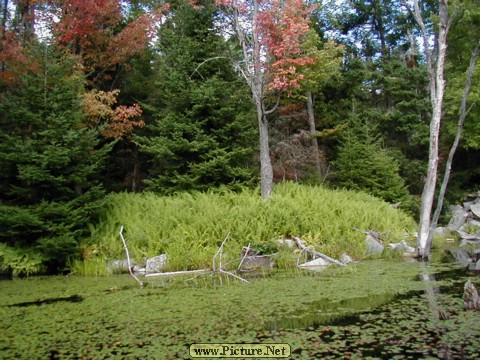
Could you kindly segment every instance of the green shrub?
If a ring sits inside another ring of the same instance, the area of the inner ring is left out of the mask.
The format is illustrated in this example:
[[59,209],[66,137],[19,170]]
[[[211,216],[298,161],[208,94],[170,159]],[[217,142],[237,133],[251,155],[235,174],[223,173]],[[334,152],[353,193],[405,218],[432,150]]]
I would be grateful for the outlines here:
[[0,243],[0,269],[4,271],[12,272],[13,275],[28,275],[41,272],[45,270],[44,262],[45,258],[37,251],[31,248],[15,247]]

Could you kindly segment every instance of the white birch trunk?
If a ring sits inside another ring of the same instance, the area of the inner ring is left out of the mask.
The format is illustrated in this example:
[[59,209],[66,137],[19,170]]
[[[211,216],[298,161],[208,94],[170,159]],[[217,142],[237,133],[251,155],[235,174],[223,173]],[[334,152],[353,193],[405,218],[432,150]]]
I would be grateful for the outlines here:
[[430,234],[429,232],[427,247],[430,248],[433,240],[433,234],[438,222],[443,206],[444,199],[450,177],[453,160],[456,150],[460,142],[462,136],[463,128],[467,113],[467,103],[470,92],[477,58],[480,54],[480,41],[473,52],[472,52],[466,78],[460,109],[460,113],[457,125],[457,130],[455,138],[450,150],[445,167],[445,171],[438,196],[437,205],[432,220]]
[[440,20],[437,41],[437,50],[436,59],[432,59],[432,54],[428,48],[427,37],[425,27],[417,0],[414,0],[414,15],[417,22],[422,27],[426,55],[428,63],[431,104],[432,106],[432,115],[430,125],[430,140],[428,166],[426,178],[421,200],[421,205],[417,247],[417,257],[428,258],[430,252],[429,241],[428,241],[431,228],[431,219],[437,181],[439,150],[439,141],[445,85],[444,75],[445,61],[447,46],[448,20],[448,11],[447,0],[439,0],[439,14]]

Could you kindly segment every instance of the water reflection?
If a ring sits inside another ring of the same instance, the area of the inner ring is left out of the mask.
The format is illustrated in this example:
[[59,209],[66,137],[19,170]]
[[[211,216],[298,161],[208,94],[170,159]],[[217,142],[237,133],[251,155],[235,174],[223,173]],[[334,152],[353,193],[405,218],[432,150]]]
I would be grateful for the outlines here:
[[397,297],[393,294],[381,294],[375,295],[351,298],[336,302],[333,302],[328,299],[324,299],[308,304],[305,308],[301,315],[291,315],[267,324],[267,330],[272,331],[276,331],[282,329],[304,329],[313,330],[323,325],[333,324],[338,325],[349,325],[358,322],[358,314],[363,312],[372,310],[391,301]]

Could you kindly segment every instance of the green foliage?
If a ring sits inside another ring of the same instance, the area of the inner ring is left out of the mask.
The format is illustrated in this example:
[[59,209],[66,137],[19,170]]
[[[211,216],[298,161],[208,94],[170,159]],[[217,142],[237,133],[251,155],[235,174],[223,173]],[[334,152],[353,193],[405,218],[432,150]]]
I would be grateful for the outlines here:
[[76,256],[78,239],[85,234],[86,224],[91,220],[103,196],[103,191],[96,177],[110,146],[101,147],[97,132],[84,128],[80,103],[83,90],[83,77],[74,66],[75,59],[49,48],[38,45],[35,49],[40,60],[38,65],[45,67],[43,72],[19,74],[19,82],[2,95],[0,103],[0,166],[2,170],[0,177],[0,241],[19,248],[34,247],[51,270],[61,270],[69,257]]
[[151,193],[133,194],[123,193],[109,195],[100,224],[92,232],[92,237],[84,246],[96,247],[101,255],[111,259],[124,257],[124,249],[118,233],[121,225],[125,228],[124,234],[132,257],[140,261],[147,257],[167,253],[170,270],[180,270],[210,267],[212,259],[224,238],[229,234],[224,248],[225,262],[239,258],[242,246],[249,245],[267,249],[276,240],[298,235],[309,245],[334,257],[346,251],[355,257],[365,256],[364,234],[356,229],[371,229],[381,232],[389,243],[401,240],[405,230],[413,226],[413,220],[400,211],[392,209],[388,204],[364,193],[328,190],[322,187],[304,186],[287,183],[275,187],[272,197],[266,202],[254,191],[246,190],[240,193],[228,191],[189,194],[183,193],[174,196],[162,197]]
[[155,64],[156,73],[154,78],[158,88],[146,102],[149,103],[154,120],[146,129],[146,136],[137,137],[136,141],[140,146],[141,153],[149,155],[148,176],[145,182],[150,190],[163,193],[170,193],[183,190],[203,190],[224,184],[235,188],[240,183],[250,183],[253,177],[252,162],[256,141],[255,118],[251,113],[251,105],[247,89],[234,72],[229,60],[218,54],[227,51],[227,45],[223,37],[216,34],[213,6],[206,5],[200,9],[194,9],[180,1],[174,5],[172,15],[161,28],[157,48],[160,55]]
[[378,139],[374,137],[371,131],[367,126],[357,119],[353,118],[348,129],[344,132],[337,159],[335,163],[337,170],[336,176],[338,180],[338,186],[345,187],[349,189],[366,191],[389,202],[396,202],[405,200],[408,194],[406,187],[403,180],[399,174],[399,165],[389,153],[381,147]]
[[28,275],[41,272],[45,270],[44,264],[45,260],[41,253],[31,248],[14,247],[1,243],[0,244],[0,270],[10,272],[14,275],[24,274]]

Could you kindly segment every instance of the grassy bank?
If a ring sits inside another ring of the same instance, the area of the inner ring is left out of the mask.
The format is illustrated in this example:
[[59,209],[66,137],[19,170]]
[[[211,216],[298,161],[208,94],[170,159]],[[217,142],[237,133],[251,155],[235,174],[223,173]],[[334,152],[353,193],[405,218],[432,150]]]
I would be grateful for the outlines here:
[[168,197],[163,197],[150,193],[123,193],[109,195],[101,221],[92,231],[92,237],[82,245],[85,262],[75,264],[77,272],[97,273],[107,259],[124,258],[123,246],[119,236],[120,225],[125,226],[124,234],[132,257],[140,261],[144,258],[166,253],[169,259],[169,270],[180,270],[201,268],[210,265],[213,256],[226,236],[230,233],[224,252],[228,260],[239,256],[242,247],[250,243],[252,247],[275,250],[276,240],[298,235],[308,245],[335,258],[344,251],[357,258],[365,256],[364,235],[360,230],[374,230],[383,234],[385,242],[396,242],[404,238],[404,231],[413,229],[413,220],[402,212],[391,208],[388,204],[366,194],[343,190],[331,190],[321,187],[313,187],[288,183],[276,186],[270,199],[266,203],[254,190],[246,190],[240,193],[227,192],[184,194]]

